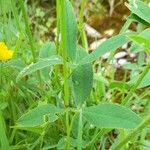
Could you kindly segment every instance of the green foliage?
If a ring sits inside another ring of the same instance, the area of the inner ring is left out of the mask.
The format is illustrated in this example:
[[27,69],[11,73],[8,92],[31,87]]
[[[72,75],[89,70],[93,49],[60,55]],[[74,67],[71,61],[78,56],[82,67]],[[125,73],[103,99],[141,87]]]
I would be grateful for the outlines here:
[[0,133],[1,131],[0,137],[0,141],[1,149],[8,150],[9,148],[9,142],[6,135],[5,129],[5,125],[2,114],[1,109],[0,111]]
[[76,45],[77,37],[77,24],[75,16],[72,5],[71,4],[69,1],[70,0],[65,0],[65,4],[66,16],[65,15],[66,20],[65,18],[66,24],[66,44],[67,54],[70,60],[74,61],[76,58],[76,47],[77,43]]
[[150,7],[146,4],[140,0],[130,0],[129,3],[128,7],[132,13],[133,13],[142,19],[149,23],[150,23],[150,16],[149,15]]
[[[56,48],[54,43],[50,42],[52,43],[46,43],[39,51],[39,60],[42,59],[47,59],[51,57],[52,56],[58,54],[56,52]],[[44,81],[46,82],[50,79],[49,78],[50,67],[48,67],[41,70],[41,75]]]
[[[7,0],[4,4],[4,0],[0,0],[0,17],[0,40],[6,43],[10,49],[14,50],[14,56],[12,60],[4,61],[0,61],[0,149],[32,149],[42,150],[55,149],[64,149],[68,150],[73,149],[112,149],[126,147],[126,149],[139,149],[139,145],[145,143],[149,140],[147,127],[150,121],[149,112],[149,101],[150,95],[149,91],[150,81],[150,64],[149,60],[150,44],[150,7],[145,3],[140,0],[129,0],[127,6],[131,12],[131,14],[122,28],[119,34],[111,37],[104,42],[89,54],[87,41],[92,40],[87,38],[83,27],[84,15],[84,7],[88,1],[83,0],[81,4],[79,20],[75,14],[73,1],[65,0],[56,0],[56,8],[57,18],[53,18],[55,24],[49,25],[43,24],[43,26],[53,34],[54,30],[48,28],[57,26],[56,40],[47,42],[40,39],[38,32],[44,32],[38,26],[42,17],[42,22],[49,22],[48,13],[43,10],[49,8],[49,1],[25,1],[21,0],[17,1]],[[119,68],[112,64],[115,58],[115,53],[119,51],[124,44],[128,44],[127,51],[136,55],[128,64],[123,65]],[[111,53],[109,57],[106,61],[102,56],[107,53]],[[133,31],[129,28],[132,23],[136,29]],[[3,53],[3,47],[0,47],[0,52]],[[121,75],[117,72],[121,70]],[[31,16],[34,11],[35,15]],[[47,21],[43,19],[47,17]]]
[[[89,96],[92,89],[93,83],[93,75],[92,64],[89,63],[89,64],[82,65],[78,67],[73,71],[72,76],[72,80],[73,88],[74,98],[76,102],[77,106],[78,105],[84,104],[83,103],[87,98]],[[84,49],[79,48],[77,57],[77,62],[80,61],[83,57],[87,56],[87,54]]]
[[137,35],[133,35],[135,36],[130,36],[130,37],[133,41],[139,43],[137,44],[142,44],[144,46],[145,50],[149,51],[150,53],[150,40],[144,37]]
[[31,64],[23,69],[18,75],[16,80],[18,81],[25,76],[33,73],[39,70],[43,70],[41,69],[48,67],[52,65],[55,65],[62,64],[62,62],[61,58],[60,58],[57,56],[53,56],[51,57],[46,59],[40,60],[38,62]]
[[94,106],[88,107],[83,109],[83,116],[92,124],[100,128],[113,128],[111,129],[117,128],[130,129],[134,129],[142,120],[139,116],[132,112],[131,110],[121,106],[113,104],[109,104],[110,103],[106,104],[101,104]]
[[129,42],[129,39],[128,39],[126,34],[122,34],[115,36],[107,40],[100,45],[97,49],[87,56],[80,61],[79,64],[83,64],[90,63],[94,61],[100,57],[104,54],[108,52],[109,52],[113,51],[117,49],[126,43]]
[[[138,87],[139,89],[142,88],[146,87],[150,85],[150,72],[148,73],[147,74],[143,79]],[[134,78],[130,80],[129,85],[133,86],[132,85],[136,82],[134,81],[137,81],[138,77],[137,75],[139,74],[136,74],[132,77]]]
[[149,41],[150,35],[150,29],[148,28],[149,29],[145,29],[144,31],[137,35],[132,35],[128,37],[132,39],[131,40],[140,45],[144,47],[144,50],[148,50],[146,51],[150,52],[150,39]]
[[17,124],[16,128],[17,127],[36,127],[44,125],[44,123],[48,123],[56,121],[59,118],[55,115],[58,113],[62,112],[62,109],[58,108],[51,104],[42,104],[40,105],[26,113],[18,119]]

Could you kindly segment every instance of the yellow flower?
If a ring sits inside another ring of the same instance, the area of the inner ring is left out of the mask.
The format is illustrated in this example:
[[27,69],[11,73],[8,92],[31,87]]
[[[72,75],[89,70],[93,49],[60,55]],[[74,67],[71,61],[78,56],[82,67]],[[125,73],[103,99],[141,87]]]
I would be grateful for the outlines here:
[[7,60],[11,59],[12,57],[14,52],[13,51],[8,49],[4,42],[0,42],[0,60],[4,61]]

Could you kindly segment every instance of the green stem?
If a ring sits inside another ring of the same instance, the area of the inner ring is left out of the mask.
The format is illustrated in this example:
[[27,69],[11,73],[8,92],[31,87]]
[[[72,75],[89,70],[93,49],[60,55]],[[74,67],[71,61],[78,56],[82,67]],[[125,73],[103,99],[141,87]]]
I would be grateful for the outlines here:
[[[57,15],[56,13],[57,17],[57,31],[56,42],[56,46],[57,54],[60,55],[61,55],[61,53],[60,49],[61,51],[59,43],[60,35],[60,0],[57,0],[56,3],[56,9]],[[58,85],[59,86],[57,83],[58,83],[59,79],[58,80],[60,71],[60,66],[55,66],[55,78],[54,79],[56,83],[56,86]]]
[[120,34],[125,33],[131,24],[132,22],[132,20],[128,18],[124,25],[123,26],[120,32]]
[[69,119],[69,110],[67,108],[66,113],[66,128],[67,136],[65,148],[66,150],[70,150],[70,132]]
[[[26,30],[28,37],[31,50],[32,53],[33,61],[36,62],[36,51],[35,53],[36,50],[34,46],[34,42],[30,28],[29,24],[26,10],[24,5],[23,0],[19,0],[20,8],[21,6],[22,13],[24,20],[26,28]],[[38,70],[37,75],[38,79],[40,83],[41,91],[42,89],[42,81],[41,76],[39,71]]]
[[61,25],[60,29],[61,27],[61,43],[62,51],[63,63],[64,61],[63,65],[63,69],[64,81],[64,102],[66,107],[70,106],[69,105],[69,93],[68,78],[68,73],[67,60],[67,56],[66,52],[67,52],[66,34],[67,30],[66,25],[66,19],[65,4],[65,0],[61,0],[61,22],[60,27]]
[[22,44],[23,34],[21,33],[19,33],[18,38],[16,42],[15,49],[14,47],[15,52],[15,56],[16,54],[20,48],[20,47]]
[[83,118],[82,113],[82,109],[80,109],[79,117],[78,126],[78,133],[77,146],[77,150],[82,150],[82,137],[83,131],[82,133],[83,127],[83,123],[82,116]]
[[5,127],[3,118],[1,110],[0,111],[0,141],[1,145],[0,143],[1,147],[0,148],[3,150],[9,150],[9,144],[5,131]]
[[150,61],[146,67],[145,67],[143,72],[141,74],[136,82],[130,90],[128,94],[122,102],[122,105],[126,105],[130,100],[133,94],[136,90],[139,85],[148,72],[149,72],[150,68]]
[[3,66],[3,62],[0,62],[0,89],[2,87],[3,83],[3,75],[2,77],[3,74],[3,70],[2,72]]
[[57,0],[56,3],[56,7],[57,11],[56,9],[57,15],[57,37],[56,41],[57,53],[59,55],[61,55],[59,45],[59,41],[60,27],[60,0]]
[[70,150],[68,149],[70,149],[70,142],[71,144],[70,140],[70,136],[73,125],[75,118],[79,112],[80,111],[75,111],[75,114],[71,117],[71,121],[69,126],[69,119],[68,121],[69,117],[69,111],[71,111],[67,109],[66,114],[66,122],[68,127],[67,130],[68,130],[67,133],[68,133],[67,136],[67,143],[69,144],[66,144],[66,149]]
[[88,144],[84,147],[89,147],[96,142],[97,139],[102,136],[110,132],[112,130],[110,129],[101,129],[92,139],[89,143],[86,143]]
[[29,43],[30,45],[33,58],[34,63],[36,60],[35,48],[33,42],[34,44],[34,42],[31,31],[29,25],[27,14],[23,1],[24,0],[19,0],[20,8],[21,6],[22,13],[24,20],[26,28],[27,36],[28,34]]
[[20,33],[22,33],[21,27],[19,21],[19,19],[17,11],[15,4],[17,4],[13,1],[15,0],[11,0],[11,3],[13,15],[15,19],[16,23],[16,25]]
[[14,137],[15,139],[17,129],[14,128],[11,133],[9,140],[9,142],[11,145],[14,141]]
[[136,128],[130,133],[122,140],[117,144],[116,143],[116,147],[115,145],[111,150],[120,150],[123,146],[124,148],[125,144],[129,143],[127,142],[133,139],[140,131],[150,124],[150,115],[146,118],[145,118],[143,122]]
[[81,6],[79,20],[79,30],[81,35],[82,45],[87,51],[88,49],[88,44],[85,31],[84,30],[84,9],[86,4],[86,0],[82,0],[81,2]]
[[69,70],[67,64],[67,42],[66,44],[67,39],[66,34],[67,30],[66,23],[66,15],[65,4],[65,0],[61,0],[59,1],[61,2],[56,4],[60,4],[60,17],[59,15],[60,19],[60,25],[61,41],[61,46],[62,54],[61,54],[63,58],[63,70],[64,86],[64,102],[66,109],[66,128],[67,136],[66,147],[65,145],[66,149],[67,150],[71,149],[70,148],[70,135],[69,118],[69,114],[68,110],[69,104],[69,87],[68,82]]
[[3,38],[6,42],[7,40],[7,34],[5,30],[6,30],[5,27],[6,29],[7,21],[7,17],[6,12],[4,8],[5,4],[6,6],[5,1],[0,0],[0,7],[2,16],[3,28],[2,27],[3,31]]

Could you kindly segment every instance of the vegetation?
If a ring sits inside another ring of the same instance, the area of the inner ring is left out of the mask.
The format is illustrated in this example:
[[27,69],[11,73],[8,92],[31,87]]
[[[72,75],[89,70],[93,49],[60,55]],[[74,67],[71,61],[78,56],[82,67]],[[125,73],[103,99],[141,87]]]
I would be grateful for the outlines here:
[[[66,150],[75,149],[79,150],[84,149],[95,150],[99,149],[104,150],[125,150],[129,149],[134,150],[146,150],[150,149],[150,132],[149,128],[150,122],[150,63],[149,59],[150,47],[150,8],[148,2],[139,0],[129,0],[125,4],[130,13],[118,34],[113,36],[106,40],[89,54],[89,40],[84,29],[84,11],[87,1],[81,0],[79,13],[76,18],[74,0],[61,0],[51,1],[52,8],[56,10],[56,14],[52,13],[54,20],[49,20],[46,16],[49,12],[42,11],[41,8],[36,8],[36,1],[10,0],[0,0],[0,99],[0,150],[37,150],[64,149]],[[123,77],[117,74],[119,69],[112,63],[117,52],[121,50],[125,44],[129,53],[135,54],[135,59],[121,66]],[[56,26],[56,38],[48,37]],[[103,56],[109,53],[109,57],[105,60]],[[131,28],[134,24],[135,29]],[[38,4],[43,1],[37,1]],[[32,15],[36,17],[32,19]],[[51,2],[45,1],[49,4]]]

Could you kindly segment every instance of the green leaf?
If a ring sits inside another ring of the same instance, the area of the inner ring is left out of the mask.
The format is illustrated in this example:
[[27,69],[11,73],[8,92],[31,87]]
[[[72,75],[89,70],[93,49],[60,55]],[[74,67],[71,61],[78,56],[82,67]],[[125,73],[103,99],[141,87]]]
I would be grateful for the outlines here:
[[133,44],[135,44],[139,47],[136,48],[140,47],[138,48],[142,49],[142,47],[145,48],[145,51],[146,49],[149,53],[150,51],[150,39],[149,41],[150,37],[150,28],[146,29],[139,34],[129,35],[129,38],[136,43]]
[[128,90],[130,88],[128,84],[126,82],[118,81],[114,81],[110,82],[110,86],[109,84],[110,89],[114,89],[114,88],[122,90],[125,90],[123,89]]
[[56,48],[54,43],[53,42],[49,42],[45,44],[40,50],[39,54],[39,58],[48,58],[54,55],[56,55]]
[[[78,67],[73,71],[72,76],[73,93],[75,100],[75,101],[77,105],[81,105],[86,99],[89,95],[91,91],[93,84],[93,75],[92,64],[84,64],[86,65],[82,65]],[[87,55],[86,51],[85,50],[80,48],[78,51],[77,60],[77,61],[81,59],[82,58]]]
[[65,0],[66,12],[66,29],[67,27],[66,34],[66,40],[67,52],[68,56],[70,59],[70,60],[74,61],[76,58],[76,49],[77,33],[77,24],[76,19],[72,5],[70,1],[69,0]]
[[24,114],[23,116],[18,119],[17,123],[17,127],[37,127],[42,125],[47,122],[53,122],[59,118],[54,114],[62,112],[63,110],[51,104],[45,104],[43,105],[37,106],[37,107]]
[[146,50],[148,50],[150,53],[150,40],[146,38],[139,35],[132,35],[134,36],[129,36],[130,39],[135,42],[139,44],[142,44]]
[[125,107],[114,104],[113,104],[103,103],[105,104],[100,104],[96,106],[94,106],[88,107],[83,109],[83,115],[87,120],[88,121],[92,124],[100,128],[110,128],[114,129],[115,128],[132,129],[136,127],[140,122],[141,124],[142,119],[137,115],[129,109]]
[[150,14],[149,16],[150,12],[150,7],[145,3],[140,0],[130,0],[129,4],[127,6],[130,10],[131,12],[135,14],[139,17],[146,21],[146,22],[150,23]]
[[115,36],[109,39],[104,42],[94,51],[90,54],[84,57],[79,63],[80,65],[83,64],[90,63],[94,61],[106,53],[109,52],[113,51],[117,49],[126,43],[130,41],[129,40],[126,35],[127,34],[121,34],[116,36]]
[[[57,145],[57,150],[64,150],[65,149],[66,137],[62,137],[59,141]],[[78,139],[73,139],[75,138],[70,137],[70,144],[72,149],[78,149],[76,148],[78,145]],[[88,142],[83,140],[82,143],[82,149],[85,149],[85,147],[87,143]]]
[[150,39],[150,28],[148,28],[146,29],[139,34],[139,35],[148,39]]
[[[148,74],[147,72],[147,74],[143,79],[138,87],[138,89],[143,88],[149,86],[150,86],[150,70]],[[133,86],[138,79],[139,77],[139,73],[138,75],[132,76],[131,80],[128,82],[130,86]]]
[[36,63],[32,63],[32,64],[24,68],[18,75],[16,80],[18,81],[25,76],[33,73],[44,68],[48,67],[52,65],[62,64],[62,62],[61,58],[57,56],[53,56],[53,57],[41,60]]
[[[39,56],[40,59],[48,58],[54,55],[56,55],[56,48],[54,43],[53,42],[49,42],[47,43],[40,49]],[[50,67],[47,67],[43,69],[39,72],[41,72],[41,76],[43,80],[43,81],[47,82],[49,79],[49,77]]]
[[18,69],[20,72],[25,66],[25,64],[23,63],[21,59],[13,59],[15,60],[11,60],[6,63],[4,67],[11,67],[15,69]]
[[12,126],[12,128],[14,128],[18,130],[22,130],[32,132],[38,134],[40,134],[40,136],[43,131],[43,127],[42,126],[36,127],[28,127],[24,126],[26,127],[22,126]]
[[134,14],[132,14],[127,18],[130,19],[132,21],[141,23],[147,26],[150,26],[150,23],[147,22],[138,16]]
[[6,109],[8,106],[8,102],[1,102],[0,107],[0,111]]
[[[0,15],[3,15],[3,12],[8,13],[10,12],[10,4],[11,6],[10,0],[4,0],[6,1],[1,1],[0,3],[2,10],[0,10]],[[15,2],[14,1],[14,3],[15,3]]]

